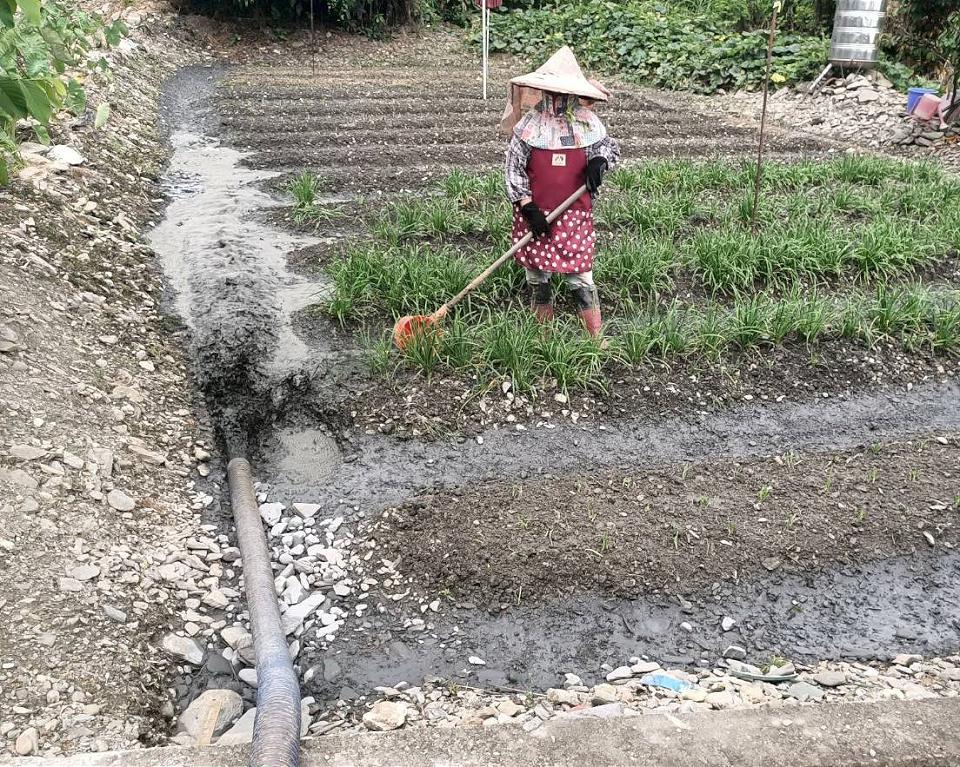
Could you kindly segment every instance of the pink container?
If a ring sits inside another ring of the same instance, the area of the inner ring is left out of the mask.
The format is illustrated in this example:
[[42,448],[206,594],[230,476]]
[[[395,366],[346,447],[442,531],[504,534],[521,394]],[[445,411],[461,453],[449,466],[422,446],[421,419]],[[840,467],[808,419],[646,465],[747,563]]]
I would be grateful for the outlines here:
[[938,114],[941,103],[940,97],[932,94],[924,94],[917,104],[912,113],[912,116],[920,120],[930,120]]

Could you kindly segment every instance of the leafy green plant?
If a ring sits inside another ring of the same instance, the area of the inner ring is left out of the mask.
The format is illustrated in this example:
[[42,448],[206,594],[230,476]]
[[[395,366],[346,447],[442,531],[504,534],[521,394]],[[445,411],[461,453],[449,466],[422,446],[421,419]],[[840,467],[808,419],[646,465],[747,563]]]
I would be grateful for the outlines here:
[[[760,29],[735,30],[737,24],[712,15],[710,8],[681,7],[645,0],[611,3],[604,0],[558,0],[536,9],[493,15],[491,48],[538,60],[547,51],[565,43],[575,47],[583,63],[592,69],[621,72],[632,78],[661,87],[702,92],[758,86],[763,78],[767,35]],[[812,78],[827,56],[828,40],[821,35],[782,34],[775,49],[774,81],[786,83]]]
[[[15,131],[18,121],[27,120],[36,139],[42,143],[50,142],[48,127],[52,118],[63,108],[80,115],[86,108],[86,97],[81,78],[90,72],[108,68],[104,57],[89,57],[88,53],[99,34],[107,45],[118,43],[126,31],[121,22],[105,27],[100,20],[60,0],[0,0],[0,184],[8,183],[10,167],[16,161],[18,137]],[[109,105],[100,104],[95,116],[95,126],[101,127],[109,115]]]

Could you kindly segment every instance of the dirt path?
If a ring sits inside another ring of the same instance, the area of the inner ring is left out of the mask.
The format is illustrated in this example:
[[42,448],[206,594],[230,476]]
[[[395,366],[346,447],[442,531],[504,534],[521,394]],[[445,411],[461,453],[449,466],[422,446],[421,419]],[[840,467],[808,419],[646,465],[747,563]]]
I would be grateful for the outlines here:
[[182,341],[160,309],[164,286],[152,252],[140,240],[139,229],[160,213],[156,182],[166,154],[157,119],[159,84],[187,52],[162,57],[135,44],[123,55],[114,53],[115,76],[110,93],[104,82],[92,83],[93,99],[110,98],[113,116],[103,131],[95,131],[90,117],[52,127],[54,142],[75,148],[83,158],[73,167],[50,165],[41,150],[29,160],[25,173],[0,195],[0,385],[0,611],[0,743],[19,754],[127,748],[163,740],[172,711],[166,693],[171,665],[155,644],[171,623],[171,607],[182,600],[157,575],[156,566],[199,531],[198,510],[213,501],[205,481],[212,441],[187,374]]

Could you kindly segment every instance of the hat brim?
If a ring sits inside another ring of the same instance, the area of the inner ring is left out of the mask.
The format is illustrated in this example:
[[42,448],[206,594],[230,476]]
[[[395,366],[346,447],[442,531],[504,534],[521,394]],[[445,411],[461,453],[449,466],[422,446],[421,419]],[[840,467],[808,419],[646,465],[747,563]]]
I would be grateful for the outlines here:
[[543,73],[534,72],[529,74],[513,78],[509,81],[513,84],[536,89],[553,93],[559,93],[578,96],[598,101],[609,101],[609,95],[593,85],[588,81],[583,79]]

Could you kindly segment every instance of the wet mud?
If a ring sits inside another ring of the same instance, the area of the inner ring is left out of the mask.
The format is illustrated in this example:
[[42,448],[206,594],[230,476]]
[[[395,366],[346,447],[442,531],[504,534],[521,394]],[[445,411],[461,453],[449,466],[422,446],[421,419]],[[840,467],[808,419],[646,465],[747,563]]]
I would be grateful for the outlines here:
[[287,254],[315,243],[314,237],[285,233],[268,222],[268,213],[280,204],[258,186],[274,174],[249,170],[241,165],[244,155],[210,135],[216,119],[209,105],[222,70],[203,67],[184,68],[167,84],[165,114],[173,156],[164,178],[164,188],[171,200],[163,220],[149,233],[149,242],[159,256],[168,284],[172,311],[182,319],[190,332],[196,377],[231,453],[248,453],[248,436],[258,434],[282,402],[289,381],[298,373],[311,352],[293,329],[294,314],[323,299],[330,290],[325,282],[296,275],[287,268]]
[[[744,648],[751,662],[763,664],[778,656],[800,663],[824,659],[887,660],[904,651],[930,656],[955,652],[960,634],[960,596],[955,588],[960,576],[960,555],[937,556],[928,554],[807,575],[774,574],[737,585],[725,585],[682,607],[677,597],[663,596],[624,600],[577,597],[490,613],[476,610],[468,602],[449,617],[433,621],[426,631],[412,635],[398,627],[373,629],[342,650],[325,652],[314,661],[337,672],[316,675],[319,694],[329,697],[343,695],[343,688],[358,691],[426,676],[467,680],[479,686],[505,686],[540,689],[561,685],[565,671],[581,675],[588,684],[602,682],[604,663],[616,668],[631,657],[649,657],[669,666],[712,666],[732,643]],[[732,631],[724,632],[720,623],[727,616],[738,622]],[[466,661],[472,655],[487,661],[479,671]],[[690,623],[692,632],[680,627]]]
[[[225,451],[250,454],[271,500],[317,502],[361,538],[384,509],[436,489],[543,476],[772,456],[792,451],[826,453],[890,439],[960,430],[960,390],[952,383],[931,383],[898,393],[869,391],[817,402],[749,405],[703,415],[627,415],[612,423],[596,419],[489,429],[478,438],[400,439],[358,425],[350,410],[359,393],[374,386],[349,337],[328,323],[300,322],[329,291],[317,271],[297,271],[297,254],[314,253],[318,236],[281,226],[278,187],[293,172],[312,168],[328,181],[330,193],[375,195],[424,187],[449,167],[488,170],[503,156],[484,127],[481,152],[463,149],[432,130],[454,107],[467,109],[481,127],[500,114],[500,102],[460,101],[456,92],[430,99],[397,96],[429,82],[430,69],[383,67],[383,73],[345,61],[310,84],[299,71],[186,69],[168,84],[168,122],[174,154],[166,179],[171,202],[165,219],[151,234],[170,286],[170,305],[191,331],[197,381],[219,423]],[[323,665],[310,692],[325,697],[365,694],[371,686],[434,676],[465,676],[482,685],[551,686],[568,670],[595,680],[601,665],[645,654],[669,664],[713,663],[728,643],[744,644],[752,659],[884,658],[905,651],[945,653],[960,647],[959,556],[940,549],[854,565],[836,565],[804,572],[767,572],[686,593],[686,606],[666,587],[630,600],[588,594],[514,605],[507,609],[457,602],[416,633],[404,629],[405,607],[391,605],[323,653],[305,647],[300,666]],[[743,156],[752,149],[751,131],[701,115],[683,115],[643,96],[626,97],[609,118],[639,155]],[[825,154],[824,144],[780,136],[771,145],[781,158]],[[668,139],[650,136],[649,123],[662,116]],[[470,654],[487,660],[482,670],[465,670]],[[739,621],[733,633],[720,630],[724,615]],[[427,133],[405,142],[403,134],[414,129]],[[412,575],[419,564],[410,560],[403,565]]]
[[839,450],[927,431],[960,429],[960,386],[948,384],[916,388],[901,394],[872,394],[814,403],[745,406],[706,416],[584,425],[561,424],[535,425],[519,430],[504,427],[484,433],[482,442],[464,438],[441,441],[402,440],[346,430],[339,432],[342,448],[349,459],[336,474],[317,484],[286,478],[281,466],[310,462],[310,452],[297,452],[297,443],[268,433],[262,445],[259,464],[276,491],[295,500],[326,500],[333,510],[347,498],[350,503],[376,507],[396,503],[425,490],[499,479],[525,478],[546,472],[555,474],[572,471],[583,473],[605,468],[664,465],[684,461],[692,462],[773,455],[792,451],[824,451]]

